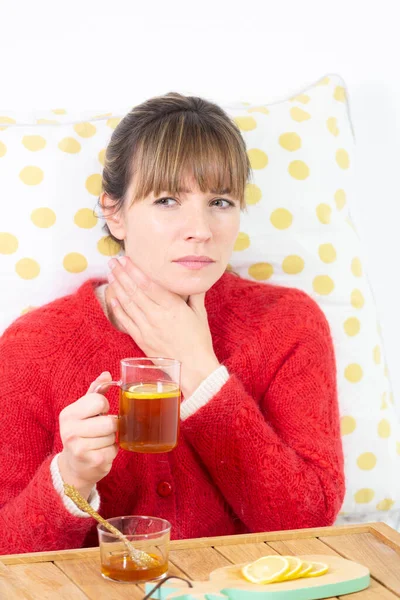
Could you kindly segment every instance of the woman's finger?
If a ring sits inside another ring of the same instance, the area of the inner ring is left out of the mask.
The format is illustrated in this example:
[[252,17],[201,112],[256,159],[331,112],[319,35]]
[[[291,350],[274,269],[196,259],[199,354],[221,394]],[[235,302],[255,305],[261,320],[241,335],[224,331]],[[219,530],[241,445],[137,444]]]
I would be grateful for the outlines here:
[[125,312],[117,298],[113,298],[110,300],[113,312],[117,320],[124,328],[131,337],[137,342],[142,339],[141,331],[130,315]]

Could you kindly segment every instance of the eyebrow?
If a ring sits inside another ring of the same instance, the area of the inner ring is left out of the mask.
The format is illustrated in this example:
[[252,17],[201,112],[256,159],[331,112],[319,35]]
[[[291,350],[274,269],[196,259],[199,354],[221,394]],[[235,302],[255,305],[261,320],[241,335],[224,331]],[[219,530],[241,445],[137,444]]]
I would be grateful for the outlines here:
[[[218,193],[224,195],[224,194],[228,194],[230,193],[230,189],[228,188],[222,190],[214,189],[216,188],[209,190],[213,193]],[[184,193],[191,193],[192,191],[188,189],[184,188],[179,188],[178,191]]]

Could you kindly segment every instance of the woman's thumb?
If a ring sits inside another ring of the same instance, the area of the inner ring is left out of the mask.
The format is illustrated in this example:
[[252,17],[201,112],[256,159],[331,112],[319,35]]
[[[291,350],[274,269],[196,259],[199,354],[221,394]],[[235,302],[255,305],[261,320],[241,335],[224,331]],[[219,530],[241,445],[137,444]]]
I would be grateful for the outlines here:
[[102,382],[105,382],[113,380],[112,379],[110,372],[106,371],[100,374],[91,384],[88,390],[88,394],[94,392],[95,388]]

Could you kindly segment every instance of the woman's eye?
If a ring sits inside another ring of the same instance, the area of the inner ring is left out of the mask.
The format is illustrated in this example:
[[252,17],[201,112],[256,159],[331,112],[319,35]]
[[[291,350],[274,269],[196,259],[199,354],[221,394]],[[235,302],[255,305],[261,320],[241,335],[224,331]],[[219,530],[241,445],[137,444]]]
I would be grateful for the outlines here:
[[167,206],[165,207],[171,206],[168,202],[169,200],[173,200],[174,202],[176,201],[172,198],[166,197],[165,198],[161,198],[155,201],[154,204],[157,204],[163,206]]
[[226,207],[222,207],[220,204],[221,208],[227,209],[234,206],[234,203],[232,201],[225,199],[221,199],[223,198],[215,200],[215,202],[220,202],[218,203],[224,202],[228,204],[226,205],[224,206]]

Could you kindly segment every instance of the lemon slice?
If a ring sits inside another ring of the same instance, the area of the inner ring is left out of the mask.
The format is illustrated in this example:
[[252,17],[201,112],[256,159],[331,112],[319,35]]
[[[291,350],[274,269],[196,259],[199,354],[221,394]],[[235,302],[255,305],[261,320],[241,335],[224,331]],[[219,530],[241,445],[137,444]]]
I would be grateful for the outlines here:
[[305,578],[311,577],[315,577],[323,575],[328,571],[329,567],[326,563],[316,562],[310,562],[310,563],[312,567],[307,573],[301,576]]
[[[290,566],[290,570],[282,575],[279,581],[284,581],[288,580],[297,579],[300,575],[300,573],[303,569],[303,561],[299,557],[290,555],[288,556],[284,556],[288,561]],[[309,569],[311,571],[311,565]]]
[[175,397],[180,394],[179,387],[173,383],[164,383],[166,382],[159,383],[155,382],[155,383],[138,384],[130,386],[124,393],[125,396],[130,399],[158,399]]
[[305,577],[307,573],[313,569],[313,566],[311,562],[303,561],[302,562],[302,566],[301,570],[297,573],[296,578],[300,578]]
[[291,569],[291,565],[286,557],[271,555],[269,556],[264,556],[257,560],[242,567],[241,571],[246,580],[255,583],[262,584],[271,583],[275,581],[279,581],[280,577]]

